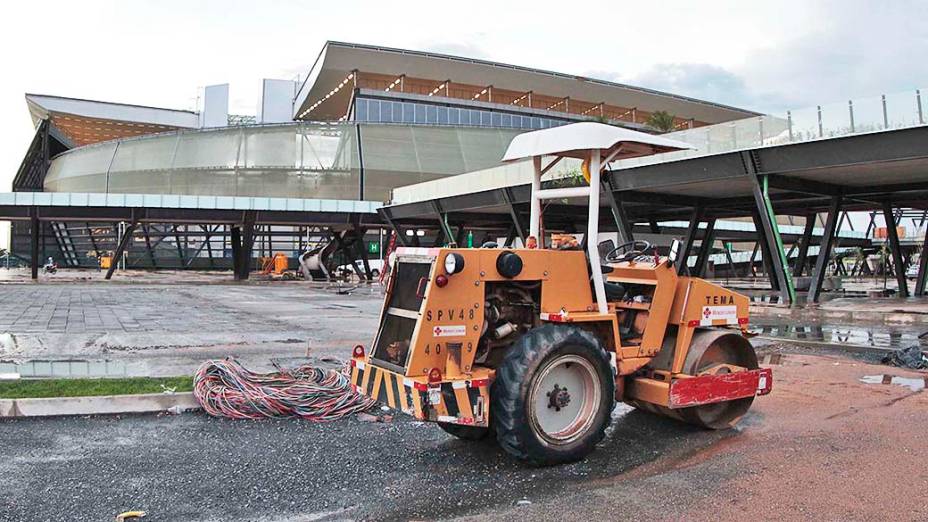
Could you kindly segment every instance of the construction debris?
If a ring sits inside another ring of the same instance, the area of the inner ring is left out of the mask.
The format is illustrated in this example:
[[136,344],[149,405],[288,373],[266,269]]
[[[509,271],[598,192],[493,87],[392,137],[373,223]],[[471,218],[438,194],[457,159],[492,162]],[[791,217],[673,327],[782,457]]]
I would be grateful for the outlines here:
[[906,368],[919,370],[924,369],[928,369],[928,358],[922,350],[921,346],[917,344],[891,352],[880,361],[885,364]]

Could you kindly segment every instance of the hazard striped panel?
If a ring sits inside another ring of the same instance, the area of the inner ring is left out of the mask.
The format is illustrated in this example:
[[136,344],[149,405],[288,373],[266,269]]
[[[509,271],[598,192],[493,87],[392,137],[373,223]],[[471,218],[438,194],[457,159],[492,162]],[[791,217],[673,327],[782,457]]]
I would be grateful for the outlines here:
[[382,368],[354,359],[351,369],[351,383],[354,389],[390,407],[411,415],[420,420],[424,420],[475,426],[488,426],[489,410],[489,380],[466,380],[429,384],[418,382]]

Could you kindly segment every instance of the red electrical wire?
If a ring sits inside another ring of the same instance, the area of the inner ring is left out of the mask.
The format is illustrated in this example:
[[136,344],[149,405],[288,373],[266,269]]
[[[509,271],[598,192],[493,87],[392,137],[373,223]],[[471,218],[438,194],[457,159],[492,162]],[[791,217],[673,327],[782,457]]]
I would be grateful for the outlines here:
[[371,408],[375,403],[370,397],[357,393],[352,387],[346,375],[334,370],[324,370],[307,365],[288,370],[278,368],[278,372],[263,374],[251,372],[232,358],[204,362],[194,376],[194,394],[201,406],[209,415],[237,419],[297,416],[316,422],[330,421]]

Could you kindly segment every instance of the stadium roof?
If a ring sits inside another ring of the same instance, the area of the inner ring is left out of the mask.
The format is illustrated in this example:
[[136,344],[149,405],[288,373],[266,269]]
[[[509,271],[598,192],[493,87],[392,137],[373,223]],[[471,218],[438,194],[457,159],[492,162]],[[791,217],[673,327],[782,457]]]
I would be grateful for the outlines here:
[[42,120],[49,120],[58,139],[70,147],[80,146],[107,140],[130,137],[174,130],[180,128],[197,128],[197,114],[191,111],[169,109],[127,104],[116,103],[28,93],[25,96],[33,122],[37,126]]
[[[602,80],[482,60],[435,53],[330,41],[325,45],[300,89],[294,104],[294,118],[321,120],[341,118],[351,99],[352,89],[345,88],[345,81],[353,71],[391,77],[405,76],[442,82],[448,80],[466,85],[486,86],[518,92],[530,91],[547,97],[580,100],[595,104],[602,103],[649,112],[663,110],[682,118],[691,119],[710,124],[756,116],[755,112],[669,93]],[[318,110],[308,111],[315,105]]]

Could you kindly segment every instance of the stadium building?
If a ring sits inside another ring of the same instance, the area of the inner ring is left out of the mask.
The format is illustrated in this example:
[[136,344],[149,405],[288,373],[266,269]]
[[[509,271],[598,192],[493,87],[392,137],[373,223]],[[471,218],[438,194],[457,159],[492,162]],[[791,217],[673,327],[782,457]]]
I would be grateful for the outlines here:
[[[234,268],[244,278],[256,259],[282,252],[293,258],[311,247],[331,243],[339,253],[331,263],[349,261],[382,252],[382,221],[376,210],[395,188],[469,172],[501,167],[500,159],[512,138],[521,132],[592,119],[647,132],[689,129],[757,116],[754,112],[662,92],[589,78],[448,55],[328,41],[303,81],[264,80],[258,115],[228,114],[229,85],[207,86],[197,112],[30,94],[25,98],[37,132],[13,181],[13,194],[2,196],[25,208],[43,208],[45,213],[14,221],[11,251],[22,259],[51,256],[63,266],[96,266],[100,256],[119,251],[126,266],[169,268]],[[654,114],[660,112],[674,117],[656,129]]]

